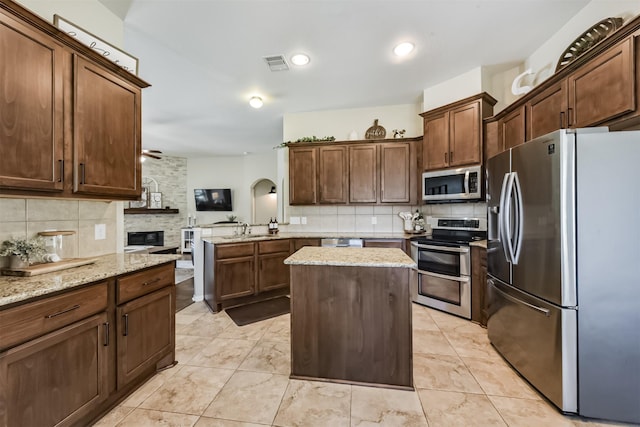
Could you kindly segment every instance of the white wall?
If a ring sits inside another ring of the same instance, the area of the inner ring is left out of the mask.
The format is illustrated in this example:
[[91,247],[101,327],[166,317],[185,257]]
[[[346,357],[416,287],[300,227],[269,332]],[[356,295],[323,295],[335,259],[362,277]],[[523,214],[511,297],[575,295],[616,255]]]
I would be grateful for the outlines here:
[[372,126],[374,119],[378,119],[380,125],[386,129],[386,137],[391,138],[393,129],[406,129],[405,137],[422,136],[422,119],[418,115],[422,112],[420,104],[405,104],[388,106],[348,109],[294,113],[285,113],[283,121],[283,141],[294,141],[301,138],[314,136],[321,138],[328,136],[332,136],[339,140],[349,140],[351,131],[357,132],[357,139],[363,139],[367,129]]
[[18,0],[17,2],[46,20],[53,23],[54,13],[77,25],[112,45],[119,47],[123,47],[124,29],[124,22],[97,0]]
[[423,95],[423,111],[428,111],[468,97],[479,93],[483,91],[483,82],[486,78],[483,81],[483,68],[479,66],[469,71],[433,86],[425,89]]
[[[188,214],[196,216],[198,224],[209,224],[219,221],[227,221],[227,215],[234,214],[239,221],[251,222],[252,216],[252,187],[256,182],[266,178],[277,183],[277,154],[275,149],[266,153],[224,157],[192,158],[187,158],[187,200]],[[197,188],[231,188],[232,194],[233,212],[196,212],[193,190]]]
[[563,27],[546,41],[531,55],[525,60],[525,69],[531,67],[536,74],[533,84],[539,84],[553,74],[558,60],[563,51],[581,34],[592,25],[607,17],[622,17],[625,23],[631,18],[640,14],[640,1],[636,0],[592,0]]

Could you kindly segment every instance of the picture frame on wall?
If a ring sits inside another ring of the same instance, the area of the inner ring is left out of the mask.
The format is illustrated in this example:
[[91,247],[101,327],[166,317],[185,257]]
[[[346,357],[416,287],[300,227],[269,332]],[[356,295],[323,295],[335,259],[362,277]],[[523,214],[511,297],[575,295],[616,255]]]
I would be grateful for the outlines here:
[[150,192],[149,197],[149,206],[147,206],[151,209],[162,209],[162,193],[160,192]]
[[133,201],[129,202],[129,207],[132,208],[146,208],[148,207],[149,195],[149,187],[142,187],[141,198],[137,201]]
[[54,13],[54,26],[81,42],[125,70],[135,75],[138,75],[138,58],[135,57],[115,47],[75,24]]

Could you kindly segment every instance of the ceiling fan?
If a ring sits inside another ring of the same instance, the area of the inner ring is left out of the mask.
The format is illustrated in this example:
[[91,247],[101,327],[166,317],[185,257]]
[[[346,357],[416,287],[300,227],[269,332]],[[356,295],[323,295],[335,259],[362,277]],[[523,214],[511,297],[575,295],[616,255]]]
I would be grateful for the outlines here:
[[142,152],[142,156],[143,156],[155,159],[160,159],[162,158],[158,155],[163,153],[162,152],[158,150],[149,150],[143,149]]

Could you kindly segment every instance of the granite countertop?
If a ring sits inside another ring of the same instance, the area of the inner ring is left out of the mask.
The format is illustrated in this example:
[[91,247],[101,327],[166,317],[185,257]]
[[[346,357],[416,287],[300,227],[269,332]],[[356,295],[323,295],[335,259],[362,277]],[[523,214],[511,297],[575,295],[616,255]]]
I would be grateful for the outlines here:
[[390,267],[411,268],[416,267],[416,263],[404,252],[400,249],[394,248],[358,248],[342,247],[338,248],[332,247],[312,247],[308,246],[302,248],[284,261],[285,264],[294,265],[310,265],[343,266],[382,267]]
[[[203,237],[202,240],[215,244],[230,243],[237,243],[267,240],[299,238],[349,238],[372,239],[408,239],[417,235],[400,232],[393,233],[357,232],[281,232],[273,235],[267,234],[258,234],[248,235],[244,237],[226,236],[211,236]],[[421,234],[426,236],[426,233]]]
[[0,276],[0,307],[18,302],[25,301],[32,298],[60,291],[112,277],[180,259],[182,255],[164,254],[111,254],[97,257],[95,263],[83,266],[35,276],[27,277]]
[[470,246],[475,246],[480,247],[486,249],[487,247],[487,240],[481,240],[479,241],[474,241],[470,242]]

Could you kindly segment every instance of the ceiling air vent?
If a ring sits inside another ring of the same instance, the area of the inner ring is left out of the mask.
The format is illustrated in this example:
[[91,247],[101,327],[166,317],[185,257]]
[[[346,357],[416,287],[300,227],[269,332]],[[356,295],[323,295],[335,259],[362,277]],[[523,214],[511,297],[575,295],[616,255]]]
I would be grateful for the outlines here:
[[271,71],[285,71],[289,69],[288,65],[283,55],[276,55],[272,56],[267,56],[263,58],[267,63]]

